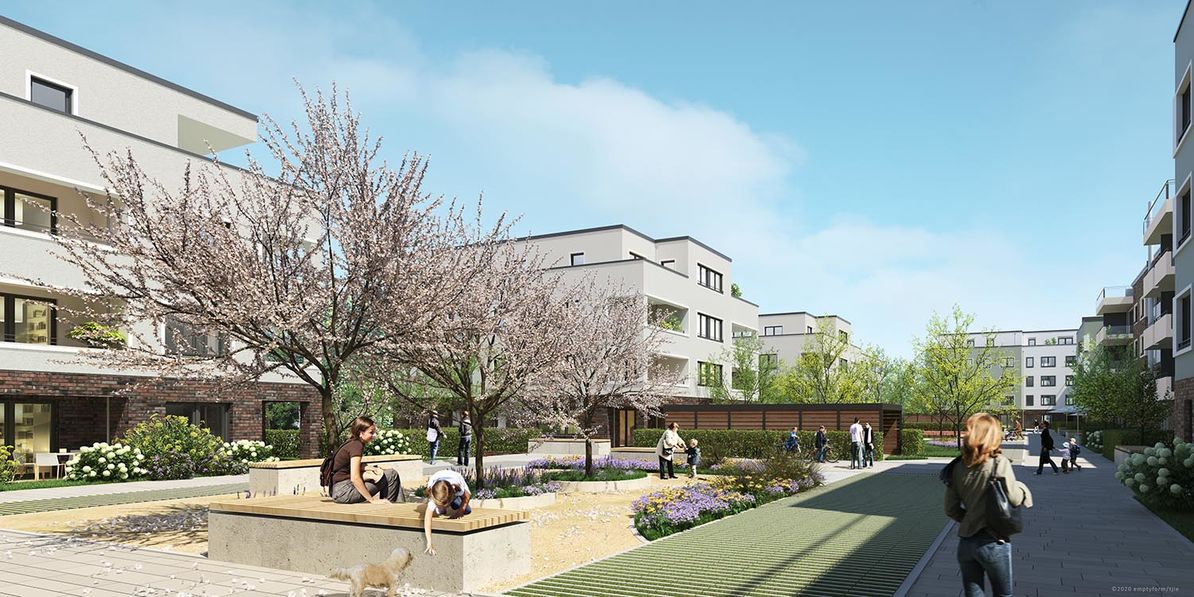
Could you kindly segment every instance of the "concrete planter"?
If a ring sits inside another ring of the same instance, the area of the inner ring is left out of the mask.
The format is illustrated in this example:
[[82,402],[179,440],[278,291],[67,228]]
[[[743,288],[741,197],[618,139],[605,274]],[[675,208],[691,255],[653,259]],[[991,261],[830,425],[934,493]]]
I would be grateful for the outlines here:
[[535,496],[529,496],[505,498],[498,498],[482,500],[473,500],[469,503],[479,508],[486,508],[512,510],[530,510],[543,508],[549,506],[554,505],[556,501],[556,493],[547,493]]
[[[250,491],[255,496],[320,494],[322,489],[319,483],[319,468],[322,463],[322,459],[307,459],[286,461],[253,463],[249,464]],[[364,463],[386,468],[398,469],[399,476],[404,487],[412,488],[418,485],[424,480],[422,459],[419,455],[376,455],[363,457]]]
[[611,449],[610,454],[612,457],[625,460],[634,460],[649,463],[655,463],[658,458],[655,453],[655,448],[651,447],[620,447]]
[[560,481],[561,492],[570,493],[606,493],[646,489],[652,484],[649,474],[643,478],[620,481]]
[[[528,453],[536,455],[585,455],[585,439],[555,438],[533,438],[528,441]],[[593,457],[610,455],[610,440],[592,440]]]

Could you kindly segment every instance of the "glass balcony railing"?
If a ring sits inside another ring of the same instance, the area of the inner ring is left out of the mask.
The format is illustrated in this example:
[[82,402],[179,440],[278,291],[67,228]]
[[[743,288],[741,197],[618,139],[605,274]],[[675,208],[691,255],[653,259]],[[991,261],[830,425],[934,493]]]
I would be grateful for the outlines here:
[[1097,303],[1101,303],[1110,298],[1131,298],[1133,295],[1133,289],[1129,286],[1109,286],[1102,289],[1098,296]]
[[1175,188],[1175,180],[1171,179],[1164,182],[1162,187],[1154,198],[1149,204],[1143,223],[1143,232],[1147,233],[1150,223],[1162,214],[1166,201],[1173,197]]

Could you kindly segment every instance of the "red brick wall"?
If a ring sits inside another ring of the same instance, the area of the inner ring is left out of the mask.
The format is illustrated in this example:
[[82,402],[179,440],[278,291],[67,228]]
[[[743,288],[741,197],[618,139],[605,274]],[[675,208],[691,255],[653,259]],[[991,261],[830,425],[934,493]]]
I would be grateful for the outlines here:
[[307,384],[255,383],[233,389],[220,389],[210,382],[173,379],[153,379],[125,376],[15,371],[0,371],[0,398],[18,398],[52,402],[55,406],[55,429],[57,446],[72,448],[106,440],[106,402],[111,405],[112,439],[156,413],[164,413],[167,402],[229,403],[231,416],[230,439],[263,439],[263,401],[302,402],[300,453],[303,457],[317,457],[322,422],[320,396]]
[[1191,420],[1194,416],[1194,377],[1184,379],[1175,379],[1173,389],[1173,401],[1170,419],[1172,423],[1175,435],[1182,437],[1186,441],[1194,441]]

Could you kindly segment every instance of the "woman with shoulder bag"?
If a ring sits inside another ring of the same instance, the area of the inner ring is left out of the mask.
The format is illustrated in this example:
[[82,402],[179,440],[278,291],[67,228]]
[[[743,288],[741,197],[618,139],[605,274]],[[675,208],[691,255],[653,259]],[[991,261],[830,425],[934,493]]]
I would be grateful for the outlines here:
[[1026,486],[1016,480],[1010,461],[1001,455],[1000,447],[1002,435],[999,420],[986,413],[977,413],[966,419],[962,456],[949,463],[941,476],[947,487],[945,493],[945,514],[959,523],[957,557],[960,565],[965,596],[980,597],[984,595],[984,577],[989,578],[994,596],[1012,596],[1012,545],[1009,537],[992,529],[1001,528],[1005,521],[992,520],[991,502],[1000,499],[990,482],[994,479],[1003,489],[1010,507],[1032,507],[1031,495]]
[[678,424],[672,421],[668,426],[656,446],[656,452],[659,462],[659,471],[661,479],[675,479],[673,458],[674,452],[677,448],[683,448],[684,443],[678,434]]

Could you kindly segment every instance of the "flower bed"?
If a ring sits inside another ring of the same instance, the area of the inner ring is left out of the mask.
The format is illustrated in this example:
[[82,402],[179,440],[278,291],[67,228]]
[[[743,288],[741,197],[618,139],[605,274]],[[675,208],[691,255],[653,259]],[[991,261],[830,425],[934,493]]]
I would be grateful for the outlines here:
[[79,453],[66,463],[67,477],[73,480],[100,481],[126,481],[138,479],[146,475],[148,471],[142,467],[145,458],[140,449],[127,446],[120,443],[110,444],[103,442],[98,442],[89,447],[85,446],[81,448]]
[[[528,467],[520,469],[494,467],[485,469],[485,488],[476,489],[475,469],[470,468],[462,473],[472,490],[472,499],[477,500],[511,498],[542,495],[559,491],[560,483],[543,478],[543,471]],[[416,496],[422,498],[426,497],[426,486],[420,486],[413,492]]]
[[1170,445],[1160,442],[1140,453],[1133,454],[1116,469],[1115,478],[1134,492],[1141,501],[1155,507],[1180,511],[1194,511],[1194,445],[1176,438]]
[[643,478],[647,476],[647,472],[636,470],[630,470],[610,468],[604,468],[600,469],[594,468],[594,473],[592,477],[586,477],[583,470],[565,470],[543,473],[543,479],[551,481],[584,482],[594,482],[623,481]]
[[[602,469],[629,471],[634,470],[652,472],[659,472],[658,460],[648,461],[616,458],[612,456],[593,458],[593,470]],[[532,469],[551,469],[584,470],[585,466],[584,458],[579,456],[569,456],[559,457],[550,456],[539,458],[529,461],[526,467]],[[676,467],[682,466],[680,462],[675,462]]]

